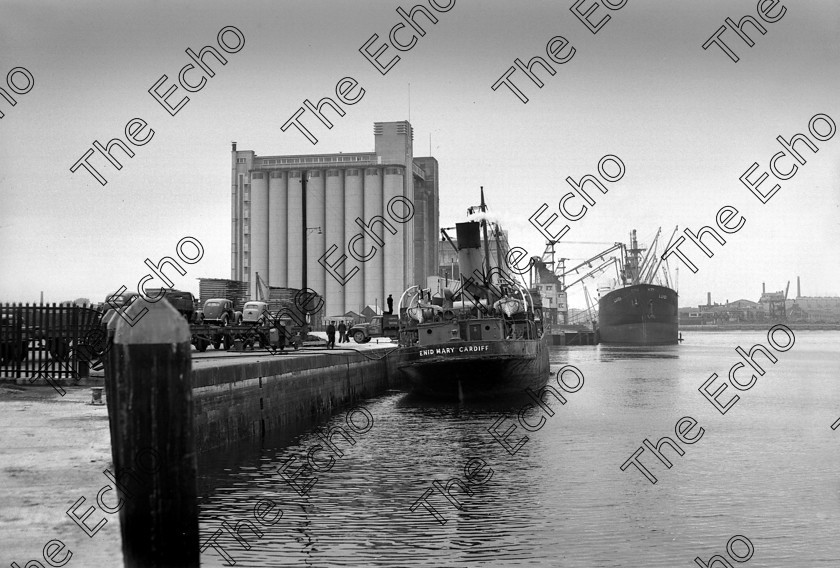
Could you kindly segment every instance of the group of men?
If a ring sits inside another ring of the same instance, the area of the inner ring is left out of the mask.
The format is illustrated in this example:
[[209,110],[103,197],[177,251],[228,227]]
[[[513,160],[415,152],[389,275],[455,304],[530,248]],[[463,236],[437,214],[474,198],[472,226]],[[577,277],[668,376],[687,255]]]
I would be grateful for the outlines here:
[[[326,329],[327,339],[327,349],[335,349],[335,336],[337,330],[339,334],[339,343],[348,343],[349,339],[347,335],[347,331],[348,327],[342,319],[336,329],[335,321],[330,321]],[[393,314],[393,297],[389,294],[387,301],[388,311],[385,313]]]
[[349,342],[349,339],[347,335],[347,324],[342,320],[336,329],[335,321],[330,321],[326,329],[327,339],[327,349],[335,349],[335,336],[337,330],[339,334],[339,343]]

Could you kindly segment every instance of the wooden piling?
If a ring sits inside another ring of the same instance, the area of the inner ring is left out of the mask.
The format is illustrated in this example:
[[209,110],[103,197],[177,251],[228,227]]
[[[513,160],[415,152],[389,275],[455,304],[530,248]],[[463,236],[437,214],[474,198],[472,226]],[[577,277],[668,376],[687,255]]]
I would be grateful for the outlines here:
[[190,338],[189,327],[182,316],[165,301],[145,305],[149,311],[132,326],[118,315],[108,366],[114,377],[108,383],[109,412],[114,411],[111,423],[112,448],[117,486],[125,503],[119,512],[125,568],[196,567],[200,566],[196,474],[196,457],[194,449]]
[[116,464],[116,454],[114,451],[115,445],[113,441],[117,439],[115,422],[116,418],[118,393],[115,386],[116,362],[115,352],[113,348],[113,341],[116,330],[116,326],[120,319],[116,312],[112,311],[103,317],[102,322],[103,329],[106,335],[106,346],[107,350],[104,355],[103,364],[105,390],[107,410],[109,422],[109,427],[112,443],[112,460]]

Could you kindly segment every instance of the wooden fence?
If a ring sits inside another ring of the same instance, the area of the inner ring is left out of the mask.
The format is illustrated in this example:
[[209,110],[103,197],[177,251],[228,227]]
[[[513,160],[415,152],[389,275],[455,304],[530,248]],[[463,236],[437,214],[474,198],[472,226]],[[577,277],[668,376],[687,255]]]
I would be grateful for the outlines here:
[[94,309],[76,306],[13,304],[0,304],[0,378],[29,379],[30,383],[42,378],[54,386],[51,379],[57,379],[77,381],[87,376],[90,368],[102,368],[101,359],[108,347],[107,336],[101,325],[102,312]]

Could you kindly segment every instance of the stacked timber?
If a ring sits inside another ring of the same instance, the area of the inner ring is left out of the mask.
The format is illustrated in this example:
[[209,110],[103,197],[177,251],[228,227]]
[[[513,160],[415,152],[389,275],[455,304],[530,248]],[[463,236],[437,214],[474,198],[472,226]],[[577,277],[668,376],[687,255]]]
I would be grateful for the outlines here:
[[250,296],[247,282],[226,279],[204,278],[199,278],[199,291],[200,305],[203,306],[208,299],[217,298],[228,299],[234,301],[234,311],[241,311],[245,303],[250,300]]
[[317,330],[322,327],[320,324],[323,313],[323,301],[319,295],[314,295],[299,294],[300,290],[295,288],[277,287],[268,287],[268,299],[266,300],[269,305],[269,310],[275,314],[281,311],[285,311],[292,315],[296,321],[306,321],[306,313],[311,314],[309,319],[312,329]]

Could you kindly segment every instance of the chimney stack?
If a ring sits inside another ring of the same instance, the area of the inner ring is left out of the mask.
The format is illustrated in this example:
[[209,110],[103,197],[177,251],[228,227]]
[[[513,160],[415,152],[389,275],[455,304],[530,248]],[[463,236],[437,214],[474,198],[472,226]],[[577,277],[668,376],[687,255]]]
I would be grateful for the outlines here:
[[707,292],[707,306],[711,306],[711,293],[709,292]]
[[762,286],[762,294],[765,294],[766,293],[765,288],[765,284],[763,281]]
[[797,276],[797,299],[801,297],[800,278],[801,277]]

